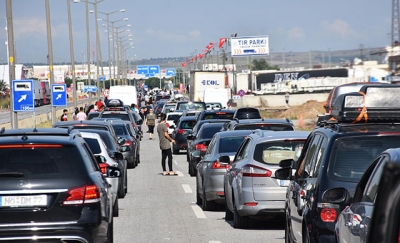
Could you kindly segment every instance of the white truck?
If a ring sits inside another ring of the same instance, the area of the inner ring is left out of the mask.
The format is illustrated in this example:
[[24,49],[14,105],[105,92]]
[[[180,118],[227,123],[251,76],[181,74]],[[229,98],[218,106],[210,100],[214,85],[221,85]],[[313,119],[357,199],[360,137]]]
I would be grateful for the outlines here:
[[42,81],[34,80],[34,103],[35,107],[46,105],[51,103],[51,94],[50,90],[49,81]]
[[[205,89],[203,94],[203,98],[202,101],[206,103],[206,106],[208,110],[210,110],[216,108],[226,108],[228,107],[227,102],[228,104],[229,99],[231,99],[231,89],[229,88],[221,89],[215,88],[213,89]],[[218,104],[216,103],[221,103],[221,107],[218,107],[212,104]]]
[[192,101],[202,101],[205,89],[224,89],[226,88],[225,81],[225,74],[224,72],[220,72],[214,71],[216,72],[204,71],[193,71],[190,73],[189,90],[189,99]]
[[135,86],[127,85],[121,85],[119,86],[111,86],[109,90],[108,100],[109,99],[119,99],[123,101],[124,105],[129,105],[133,104],[137,105],[138,100],[136,88]]

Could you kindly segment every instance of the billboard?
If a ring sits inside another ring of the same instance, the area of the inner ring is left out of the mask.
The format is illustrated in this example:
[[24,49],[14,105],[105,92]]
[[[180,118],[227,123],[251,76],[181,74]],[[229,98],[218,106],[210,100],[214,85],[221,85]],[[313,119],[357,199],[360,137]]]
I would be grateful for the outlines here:
[[269,45],[268,36],[254,36],[252,37],[232,37],[231,40],[231,56],[241,56],[262,55],[269,55]]

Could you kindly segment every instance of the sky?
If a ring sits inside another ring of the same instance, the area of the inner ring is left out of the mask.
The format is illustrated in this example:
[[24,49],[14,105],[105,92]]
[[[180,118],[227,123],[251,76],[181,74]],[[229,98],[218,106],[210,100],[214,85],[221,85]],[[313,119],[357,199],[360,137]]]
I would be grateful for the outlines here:
[[[127,49],[127,57],[131,60],[171,57],[191,57],[203,51],[210,42],[219,42],[220,38],[228,37],[236,33],[238,37],[253,36],[269,36],[269,52],[298,52],[358,49],[361,44],[366,48],[384,47],[390,43],[392,0],[337,0],[333,1],[323,0],[255,0],[249,1],[231,0],[105,0],[97,4],[99,12],[108,13],[125,8],[125,12],[119,12],[108,15],[110,21],[116,21],[114,26],[118,27],[128,24],[132,26],[117,28],[121,35],[133,34],[133,48]],[[47,39],[45,0],[12,0],[12,12],[17,63],[46,63],[48,50]],[[50,0],[50,10],[52,33],[53,63],[70,62],[70,50],[68,25],[67,0]],[[76,3],[71,0],[72,25],[75,59],[77,63],[87,59],[86,12],[86,5],[83,1]],[[0,0],[0,63],[7,63],[7,47],[5,43],[7,39],[6,24],[6,0]],[[101,25],[108,23],[100,19],[99,24],[100,40],[103,60],[108,60],[107,28]],[[90,47],[92,54],[95,44],[95,15],[90,13]],[[106,15],[98,13],[98,18],[106,19]],[[93,11],[94,5],[89,3],[89,9]],[[129,21],[117,21],[128,17]],[[129,28],[129,32],[122,31]]]

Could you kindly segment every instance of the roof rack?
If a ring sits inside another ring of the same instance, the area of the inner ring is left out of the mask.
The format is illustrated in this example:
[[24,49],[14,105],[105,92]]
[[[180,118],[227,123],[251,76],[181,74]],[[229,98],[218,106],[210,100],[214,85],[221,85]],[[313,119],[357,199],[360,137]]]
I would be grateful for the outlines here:
[[[366,85],[361,87],[359,92],[353,92],[339,95],[332,107],[331,116],[333,118],[340,122],[356,123],[372,121],[373,122],[400,122],[400,100],[397,98],[400,91],[400,86],[386,85]],[[330,116],[324,116],[327,118]]]
[[39,136],[43,135],[48,136],[70,136],[70,135],[75,133],[79,133],[79,131],[73,129],[72,126],[69,126],[68,129],[62,128],[43,128],[39,129],[35,128],[31,129],[10,129],[8,130],[4,129],[0,134],[0,136],[11,136],[9,135],[16,136],[27,136],[32,135]]

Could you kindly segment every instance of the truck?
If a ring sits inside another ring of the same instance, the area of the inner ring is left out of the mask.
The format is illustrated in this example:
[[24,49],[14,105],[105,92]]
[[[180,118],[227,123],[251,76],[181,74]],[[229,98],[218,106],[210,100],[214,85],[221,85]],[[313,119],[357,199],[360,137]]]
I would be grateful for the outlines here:
[[228,108],[228,102],[231,98],[231,89],[229,88],[221,89],[215,88],[213,89],[205,89],[203,94],[203,98],[202,101],[206,103],[207,110],[208,109],[218,108],[218,107],[212,104],[220,103],[221,105],[219,108]]
[[124,104],[125,105],[129,105],[133,104],[138,105],[138,98],[137,94],[136,87],[131,85],[120,85],[118,86],[111,86],[109,90],[108,100],[109,99],[120,99]]
[[188,89],[189,87],[189,99],[192,101],[202,101],[205,89],[224,89],[226,88],[225,79],[225,72],[211,71],[213,72],[207,71],[191,71],[190,76],[189,84]]
[[51,94],[50,90],[49,81],[42,81],[34,80],[34,103],[35,107],[46,105],[51,103]]

